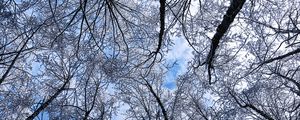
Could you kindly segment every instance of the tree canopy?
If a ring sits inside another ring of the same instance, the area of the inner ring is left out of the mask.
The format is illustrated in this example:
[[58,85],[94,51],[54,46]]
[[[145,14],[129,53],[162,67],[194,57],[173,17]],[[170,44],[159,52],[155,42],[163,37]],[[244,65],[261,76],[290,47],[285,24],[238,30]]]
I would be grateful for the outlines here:
[[[150,120],[154,119],[175,120],[217,120],[240,119],[295,120],[300,119],[300,38],[300,0],[0,0],[0,119],[16,119],[37,120],[60,119],[66,120],[89,119],[127,119]],[[185,52],[179,55],[184,60],[179,60],[171,54],[183,49],[189,49],[191,53]],[[165,84],[170,81],[175,84],[171,87]]]

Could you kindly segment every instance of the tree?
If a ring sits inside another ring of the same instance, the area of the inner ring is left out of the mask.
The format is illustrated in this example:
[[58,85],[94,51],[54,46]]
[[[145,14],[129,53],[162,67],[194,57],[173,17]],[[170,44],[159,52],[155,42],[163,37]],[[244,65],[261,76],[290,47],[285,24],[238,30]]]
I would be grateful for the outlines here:
[[[188,119],[202,119],[206,120],[221,119],[299,119],[300,113],[300,76],[299,55],[300,51],[298,34],[300,34],[299,8],[300,0],[276,0],[272,1],[236,0],[142,0],[135,1],[121,0],[82,0],[78,1],[48,0],[0,0],[0,117],[4,119],[147,119],[163,119],[167,120]],[[186,42],[193,51],[193,58],[189,59],[188,66],[179,66],[184,70],[178,75],[176,69],[178,62],[170,62],[169,52],[177,50],[172,46],[176,43],[174,37],[182,43]],[[176,84],[175,88],[168,88],[166,83],[173,80]],[[174,77],[168,77],[171,72],[176,73]]]

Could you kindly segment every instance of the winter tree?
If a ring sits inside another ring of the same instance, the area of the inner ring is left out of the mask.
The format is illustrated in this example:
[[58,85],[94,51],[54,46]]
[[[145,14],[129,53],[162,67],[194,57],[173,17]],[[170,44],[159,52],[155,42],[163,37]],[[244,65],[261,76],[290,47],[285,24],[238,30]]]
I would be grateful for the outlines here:
[[241,119],[294,120],[300,119],[300,40],[298,36],[300,32],[300,0],[164,0],[0,0],[0,119],[34,120],[105,119],[137,119],[150,120],[154,119],[175,120],[187,120],[191,119],[216,120]]

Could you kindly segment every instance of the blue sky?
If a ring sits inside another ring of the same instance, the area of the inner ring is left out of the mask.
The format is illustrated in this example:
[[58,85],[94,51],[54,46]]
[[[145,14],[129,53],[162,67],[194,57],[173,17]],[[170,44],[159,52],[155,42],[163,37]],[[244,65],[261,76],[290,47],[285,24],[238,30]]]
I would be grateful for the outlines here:
[[173,37],[172,40],[174,40],[174,44],[171,48],[171,51],[168,53],[166,58],[168,63],[172,64],[172,63],[176,62],[176,64],[171,68],[169,70],[166,77],[166,82],[165,80],[164,86],[169,89],[173,89],[176,88],[176,81],[177,77],[185,72],[187,68],[188,64],[188,63],[192,58],[193,57],[192,52],[192,48],[190,47],[185,39],[181,37]]

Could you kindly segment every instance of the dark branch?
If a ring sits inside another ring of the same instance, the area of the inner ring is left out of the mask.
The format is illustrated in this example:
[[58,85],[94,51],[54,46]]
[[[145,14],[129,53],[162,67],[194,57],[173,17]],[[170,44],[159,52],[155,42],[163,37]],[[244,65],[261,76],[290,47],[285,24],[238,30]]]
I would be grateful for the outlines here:
[[207,57],[206,62],[208,68],[209,82],[211,85],[211,68],[213,68],[212,64],[213,58],[215,54],[217,48],[219,44],[221,38],[223,37],[225,33],[228,29],[230,25],[234,20],[234,19],[238,13],[241,9],[246,0],[232,0],[232,1],[226,13],[223,17],[223,19],[221,23],[217,28],[217,30],[211,41],[211,44],[210,51]]
[[160,50],[162,45],[164,32],[165,28],[165,8],[166,0],[160,0],[160,28],[159,37],[159,41],[158,46],[155,52],[157,54]]
[[270,63],[274,61],[283,59],[292,55],[296,54],[300,52],[300,48],[297,49],[288,53],[274,58],[267,60],[260,64],[260,66],[264,64]]
[[0,80],[0,86],[2,83],[8,75],[11,70],[18,59],[22,52],[24,52],[25,47],[26,49],[27,44],[29,41],[30,40],[31,40],[35,33],[38,32],[38,31],[41,27],[43,25],[39,25],[41,26],[37,26],[39,27],[29,36],[25,34],[27,38],[22,46],[19,51],[16,52],[16,56],[14,58],[12,62],[9,66],[8,68],[2,76]]
[[146,83],[146,85],[149,89],[153,96],[154,96],[160,107],[164,116],[164,119],[167,120],[168,120],[168,117],[167,112],[162,102],[159,97],[155,92],[149,82],[145,79],[144,79]]
[[67,78],[63,85],[63,86],[60,87],[55,93],[55,94],[50,97],[47,101],[40,105],[38,109],[33,112],[30,116],[25,119],[28,120],[32,120],[37,116],[38,116],[40,112],[41,112],[50,105],[51,102],[56,98],[57,98],[57,96],[61,93],[62,93],[66,86],[69,82],[71,78],[72,77],[68,78]]
[[241,101],[240,103],[237,97],[235,96],[233,92],[230,91],[232,90],[228,90],[229,94],[233,97],[236,103],[242,108],[249,108],[253,110],[257,113],[265,118],[265,119],[270,120],[275,120],[273,118],[263,111],[259,109],[252,104],[247,103],[243,103],[246,105],[242,105]]

